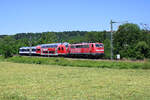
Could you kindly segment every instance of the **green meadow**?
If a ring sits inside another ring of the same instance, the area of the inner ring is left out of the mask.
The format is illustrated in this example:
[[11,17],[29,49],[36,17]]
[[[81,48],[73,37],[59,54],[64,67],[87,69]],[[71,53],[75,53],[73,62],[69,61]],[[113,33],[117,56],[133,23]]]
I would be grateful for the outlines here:
[[35,64],[17,63],[4,61],[0,61],[0,100],[150,100],[150,70],[136,69],[121,69],[105,68],[91,67],[93,68],[85,67],[70,67],[68,66],[66,67],[54,64],[53,65],[45,64]]
[[116,61],[104,60],[100,60],[84,59],[71,59],[60,57],[37,57],[21,56],[13,56],[15,57],[11,57],[7,59],[3,59],[1,56],[0,61],[5,61],[19,63],[37,64],[46,65],[56,65],[70,67],[81,67],[98,68],[103,68],[120,69],[150,69],[150,62],[149,60],[143,61]]

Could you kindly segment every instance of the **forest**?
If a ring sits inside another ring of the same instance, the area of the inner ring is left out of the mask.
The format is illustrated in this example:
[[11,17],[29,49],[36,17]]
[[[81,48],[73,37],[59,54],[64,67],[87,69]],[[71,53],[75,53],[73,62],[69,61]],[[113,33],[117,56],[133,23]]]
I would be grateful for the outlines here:
[[[110,59],[110,35],[111,35],[110,31],[65,31],[63,32],[51,32],[31,33],[18,33],[14,35],[0,35],[0,55],[4,56],[5,58],[13,56],[18,54],[19,47],[30,46],[31,43],[33,47],[39,44],[56,43],[65,42],[72,43],[93,42],[97,42],[104,43],[105,53],[104,59]],[[132,59],[139,59],[150,58],[150,31],[145,29],[141,29],[137,24],[129,23],[125,23],[127,24],[120,25],[118,29],[117,30],[113,32],[113,47],[114,59],[116,56],[116,54],[120,54],[121,56],[121,58]]]

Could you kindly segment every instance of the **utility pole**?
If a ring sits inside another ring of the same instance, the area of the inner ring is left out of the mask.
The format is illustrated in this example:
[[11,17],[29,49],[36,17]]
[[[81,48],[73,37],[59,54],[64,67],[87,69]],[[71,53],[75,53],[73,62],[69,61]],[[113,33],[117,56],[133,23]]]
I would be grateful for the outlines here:
[[111,27],[111,60],[113,60],[113,23],[114,23],[111,19],[110,23]]
[[120,22],[115,22],[111,20],[110,22],[111,34],[111,60],[113,60],[113,23],[128,23],[128,21]]

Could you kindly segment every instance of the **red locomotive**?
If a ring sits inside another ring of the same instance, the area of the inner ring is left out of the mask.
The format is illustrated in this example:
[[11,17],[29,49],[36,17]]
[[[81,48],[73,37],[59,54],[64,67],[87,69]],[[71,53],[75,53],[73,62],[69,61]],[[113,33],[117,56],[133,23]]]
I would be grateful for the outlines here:
[[69,48],[69,54],[72,55],[82,55],[95,56],[99,56],[104,54],[104,45],[101,43],[81,43],[79,44],[71,44]]

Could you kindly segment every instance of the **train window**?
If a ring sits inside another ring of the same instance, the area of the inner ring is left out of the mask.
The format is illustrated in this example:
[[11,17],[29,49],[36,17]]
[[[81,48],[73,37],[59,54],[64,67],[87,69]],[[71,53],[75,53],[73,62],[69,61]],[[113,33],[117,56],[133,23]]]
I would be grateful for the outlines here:
[[44,45],[46,46],[42,46],[42,48],[56,48],[58,46],[56,45]]
[[42,46],[42,48],[46,48],[46,46]]
[[96,47],[103,47],[103,44],[96,44]]
[[76,48],[89,48],[89,45],[76,45]]
[[57,49],[60,50],[60,47]]
[[72,45],[71,48],[75,48],[76,47]]
[[43,51],[43,53],[48,53],[48,51]]
[[76,48],[81,48],[81,45],[76,45]]
[[64,50],[63,46],[62,49],[63,50]]
[[49,51],[49,53],[55,53],[55,51]]
[[89,45],[82,45],[82,48],[89,48]]
[[104,47],[104,45],[102,44],[100,44],[100,47]]
[[92,47],[95,47],[93,45],[92,43]]
[[21,52],[29,51],[29,49],[20,49]]
[[58,46],[56,45],[53,47],[56,48]]
[[68,43],[67,45],[64,46],[68,47]]
[[56,45],[51,45],[51,48],[56,48],[58,46]]
[[56,48],[58,46],[56,45],[49,45],[45,46],[42,46],[42,48]]
[[36,51],[36,49],[32,49],[32,51]]
[[37,51],[40,51],[40,49],[37,49]]

